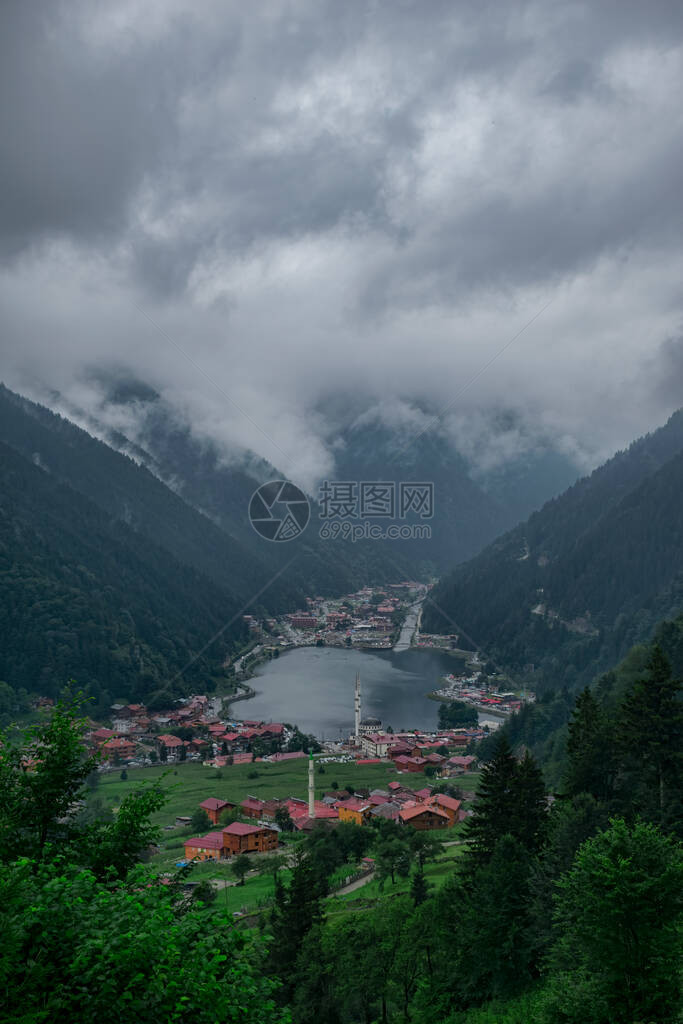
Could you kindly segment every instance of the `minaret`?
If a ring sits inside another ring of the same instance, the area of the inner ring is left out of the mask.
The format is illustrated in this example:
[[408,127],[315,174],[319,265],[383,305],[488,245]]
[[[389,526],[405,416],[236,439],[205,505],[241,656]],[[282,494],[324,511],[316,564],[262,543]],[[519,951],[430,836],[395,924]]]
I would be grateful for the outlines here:
[[355,683],[354,711],[355,719],[355,739],[358,744],[360,740],[361,704],[361,690],[359,673],[357,673]]
[[314,797],[315,793],[314,772],[314,766],[313,755],[309,754],[308,777],[308,814],[309,818],[315,818],[315,802]]

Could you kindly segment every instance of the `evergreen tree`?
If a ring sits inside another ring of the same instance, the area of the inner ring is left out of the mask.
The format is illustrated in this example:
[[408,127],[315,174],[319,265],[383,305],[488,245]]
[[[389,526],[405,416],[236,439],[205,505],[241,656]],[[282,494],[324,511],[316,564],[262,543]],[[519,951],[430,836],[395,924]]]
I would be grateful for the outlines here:
[[457,976],[456,985],[464,1000],[471,1003],[481,1002],[486,999],[511,997],[528,985],[534,975],[536,951],[529,925],[531,898],[529,885],[531,866],[530,854],[518,840],[508,834],[500,838],[489,861],[478,869],[461,903],[453,968]]
[[573,713],[568,726],[566,746],[567,761],[563,779],[563,790],[569,796],[575,796],[581,793],[588,793],[597,800],[606,800],[611,794],[613,779],[613,758],[614,736],[606,715],[587,686],[577,697]]
[[681,1008],[680,965],[680,933],[683,905],[683,853],[680,845],[651,824],[640,822],[631,827],[617,818],[608,829],[581,845],[572,868],[558,883],[556,923],[558,937],[552,956],[551,995],[547,1021],[589,1024],[630,1024],[637,1021],[675,1021]]
[[270,943],[268,962],[270,969],[282,981],[284,1000],[289,1000],[296,988],[296,975],[295,966],[300,948],[311,928],[323,922],[320,879],[313,861],[303,853],[299,853],[288,886],[284,886],[280,878],[276,876],[275,902],[271,920],[272,939]]
[[484,765],[473,814],[466,823],[469,846],[468,860],[474,865],[484,864],[490,860],[498,840],[512,831],[512,820],[515,792],[515,779],[517,766],[505,734],[501,734],[497,739],[491,760]]
[[423,866],[419,864],[412,877],[410,892],[410,896],[414,906],[418,906],[423,903],[427,899],[429,892],[429,886],[425,877]]
[[659,645],[654,645],[648,664],[648,675],[634,684],[621,706],[618,725],[618,739],[622,778],[621,782],[622,798],[642,815],[669,827],[681,828],[681,797],[683,793],[683,706],[679,698],[681,683],[672,677],[671,665]]
[[193,814],[190,823],[191,829],[198,833],[205,833],[211,828],[211,822],[205,808],[198,807]]
[[515,836],[529,853],[534,854],[540,850],[545,840],[548,815],[547,798],[541,770],[527,749],[521,761],[517,764],[513,778],[513,793],[511,807],[510,833]]

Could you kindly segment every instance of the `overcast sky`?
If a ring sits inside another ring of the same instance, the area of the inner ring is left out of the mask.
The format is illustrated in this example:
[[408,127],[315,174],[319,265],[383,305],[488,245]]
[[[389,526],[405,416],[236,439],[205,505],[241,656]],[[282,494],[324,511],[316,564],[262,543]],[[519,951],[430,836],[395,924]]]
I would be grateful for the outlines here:
[[88,410],[101,407],[101,372],[130,373],[158,389],[198,433],[231,448],[249,445],[306,484],[330,467],[330,410],[376,404],[389,421],[421,422],[414,405],[444,412],[443,425],[475,460],[487,461],[548,441],[587,468],[663,420],[683,402],[683,131],[683,4],[654,2],[421,2],[141,0],[110,3],[4,0],[0,13],[0,297],[3,313],[1,378],[36,397],[55,391]]

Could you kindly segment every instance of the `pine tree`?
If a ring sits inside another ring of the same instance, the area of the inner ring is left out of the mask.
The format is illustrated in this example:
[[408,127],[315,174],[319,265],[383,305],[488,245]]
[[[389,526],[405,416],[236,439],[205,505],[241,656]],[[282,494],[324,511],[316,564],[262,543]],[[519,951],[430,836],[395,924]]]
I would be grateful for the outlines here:
[[512,832],[512,821],[515,793],[515,778],[517,766],[505,734],[501,733],[497,738],[492,758],[483,768],[473,815],[467,822],[467,827],[471,864],[478,865],[486,863],[490,860],[497,842],[506,834]]
[[426,900],[429,893],[429,886],[425,877],[422,865],[418,865],[412,877],[410,892],[410,896],[414,906],[418,906]]
[[548,815],[547,798],[541,770],[527,749],[522,760],[517,764],[513,780],[513,796],[512,800],[509,831],[524,847],[531,854],[537,853],[543,845],[547,833]]
[[289,886],[285,887],[280,879],[276,877],[275,902],[271,920],[273,937],[269,952],[269,965],[272,971],[283,983],[283,997],[287,999],[291,997],[296,987],[296,961],[301,946],[310,929],[323,922],[320,881],[316,868],[311,859],[304,854],[300,854],[292,872]]
[[680,803],[683,790],[683,706],[678,696],[681,688],[680,682],[672,677],[671,665],[659,645],[654,645],[648,664],[648,675],[634,684],[621,706],[617,734],[622,776],[622,796],[628,804],[636,803],[640,814],[667,826],[680,822]]
[[611,794],[613,782],[614,741],[613,732],[601,707],[589,688],[585,688],[576,698],[575,706],[568,728],[566,748],[567,752],[567,764],[563,779],[563,790],[569,796],[576,796],[586,792],[598,800],[606,800]]

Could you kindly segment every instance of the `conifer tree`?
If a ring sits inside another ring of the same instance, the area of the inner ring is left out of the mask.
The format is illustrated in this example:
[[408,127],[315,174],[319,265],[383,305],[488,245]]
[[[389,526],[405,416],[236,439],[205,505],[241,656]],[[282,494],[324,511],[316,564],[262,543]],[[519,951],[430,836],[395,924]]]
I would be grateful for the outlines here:
[[467,827],[471,864],[480,865],[489,861],[500,838],[511,831],[515,785],[516,763],[505,734],[501,733],[497,738],[492,759],[483,768],[473,815],[467,822]]
[[513,794],[509,832],[516,837],[530,854],[536,854],[543,845],[546,837],[548,813],[546,792],[541,771],[528,749],[516,767],[513,779]]
[[414,906],[418,906],[426,900],[429,893],[429,887],[424,874],[424,868],[419,863],[412,877],[410,892],[410,896]]
[[634,684],[621,706],[617,732],[622,778],[622,796],[637,807],[640,814],[667,826],[680,825],[681,795],[683,791],[683,706],[678,696],[681,688],[680,682],[672,677],[671,665],[659,645],[654,645],[648,664],[648,674]]
[[613,777],[613,732],[602,709],[590,690],[587,686],[577,697],[567,733],[567,763],[563,778],[564,793],[571,797],[587,792],[597,800],[606,800],[611,792]]

